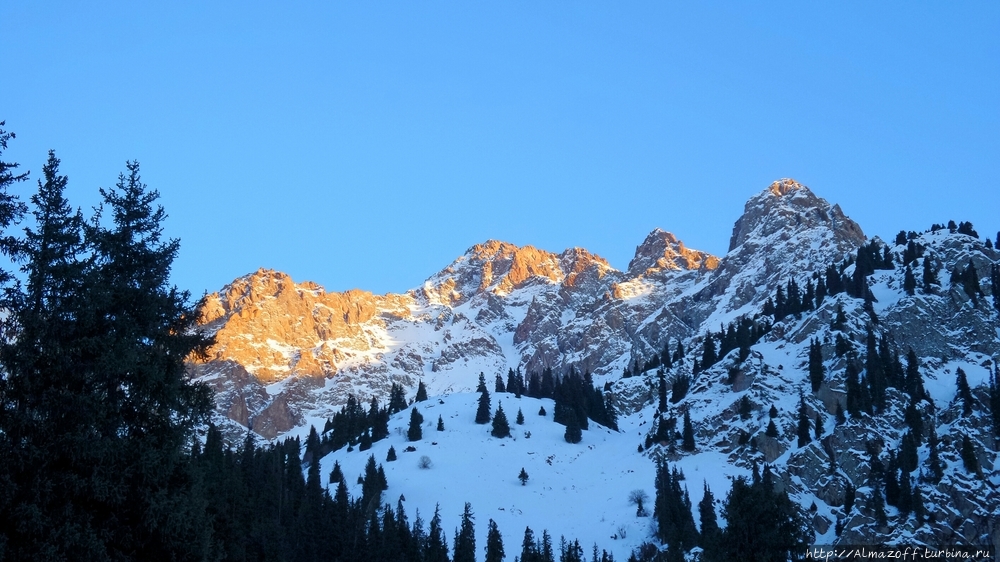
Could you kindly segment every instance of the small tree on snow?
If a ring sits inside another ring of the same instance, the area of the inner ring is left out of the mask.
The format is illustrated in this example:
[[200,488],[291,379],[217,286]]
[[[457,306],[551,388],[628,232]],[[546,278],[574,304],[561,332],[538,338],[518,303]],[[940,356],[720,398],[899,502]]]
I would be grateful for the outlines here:
[[527,482],[529,478],[528,474],[522,466],[522,468],[518,477],[522,484],[522,486],[526,485],[526,481]]

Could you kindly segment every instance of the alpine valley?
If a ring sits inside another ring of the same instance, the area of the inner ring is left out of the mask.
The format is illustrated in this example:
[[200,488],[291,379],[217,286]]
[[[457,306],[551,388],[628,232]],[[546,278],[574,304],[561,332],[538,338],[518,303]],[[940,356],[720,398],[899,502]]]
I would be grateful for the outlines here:
[[[666,547],[673,535],[649,515],[628,498],[653,494],[659,467],[670,467],[696,522],[704,490],[711,489],[718,511],[735,477],[757,478],[763,469],[775,490],[786,493],[808,528],[808,544],[1000,545],[999,393],[996,384],[1000,345],[1000,239],[981,238],[969,223],[928,225],[884,239],[868,237],[844,212],[793,180],[783,178],[750,198],[735,223],[728,252],[720,257],[688,248],[673,233],[650,231],[623,272],[581,247],[557,253],[490,240],[476,245],[405,294],[329,293],[313,282],[295,282],[285,273],[263,269],[237,279],[203,301],[198,328],[216,339],[206,355],[188,360],[188,375],[216,390],[217,424],[231,443],[240,443],[251,429],[262,440],[318,438],[323,445],[306,453],[306,463],[320,463],[322,475],[341,470],[352,495],[362,496],[364,484],[354,482],[372,455],[383,466],[388,483],[384,498],[426,518],[440,506],[443,529],[458,528],[465,501],[479,513],[478,545],[487,544],[486,517],[496,521],[512,554],[526,527],[598,545],[622,561],[643,548]],[[335,438],[335,419],[371,405],[371,417],[386,407],[388,433],[376,437],[368,426]],[[500,404],[511,420],[520,412],[525,423],[511,425],[511,437],[497,437],[475,419],[484,379],[492,416]],[[414,407],[423,415],[421,440],[407,434]],[[569,387],[585,389],[582,406],[566,402]],[[586,426],[578,443],[570,443],[568,425]],[[702,549],[688,540],[680,549],[696,556]]]

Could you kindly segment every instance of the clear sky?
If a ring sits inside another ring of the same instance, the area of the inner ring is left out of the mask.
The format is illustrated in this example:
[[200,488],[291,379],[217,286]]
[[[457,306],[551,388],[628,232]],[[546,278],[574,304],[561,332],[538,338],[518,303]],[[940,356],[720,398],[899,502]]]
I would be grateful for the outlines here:
[[411,289],[478,242],[493,238],[554,251],[583,246],[623,270],[648,231],[658,227],[673,232],[690,247],[722,255],[746,199],[780,177],[793,177],[842,207],[871,236],[927,228],[933,222],[971,220],[982,235],[1000,230],[1000,4],[993,2],[794,2],[780,4],[689,2],[158,2],[9,2],[0,3],[0,117],[17,136],[5,155],[38,177],[49,147],[60,156],[72,203],[87,209],[96,203],[97,188],[113,185],[127,158],[140,160],[144,182],[159,190],[169,216],[167,232],[183,242],[174,273],[175,283],[199,296],[263,265],[338,291],[356,287],[379,293]]

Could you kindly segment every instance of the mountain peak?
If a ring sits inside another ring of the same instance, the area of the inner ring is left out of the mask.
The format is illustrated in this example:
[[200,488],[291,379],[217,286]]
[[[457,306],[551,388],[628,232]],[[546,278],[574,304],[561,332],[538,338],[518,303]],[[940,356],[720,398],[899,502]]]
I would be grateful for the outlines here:
[[790,178],[782,178],[774,182],[769,186],[768,191],[772,194],[779,197],[802,190],[809,191],[807,187]]
[[865,235],[857,224],[843,213],[839,205],[831,205],[824,199],[817,196],[807,187],[792,179],[784,178],[773,182],[770,186],[749,199],[745,205],[744,213],[735,223],[729,247],[730,252],[752,239],[762,239],[771,237],[781,232],[799,231],[811,228],[822,227],[833,231],[837,239],[843,239],[852,250],[865,240]]
[[718,258],[708,253],[686,248],[681,240],[669,232],[656,228],[648,234],[645,240],[636,249],[635,254],[628,267],[627,273],[631,277],[667,270],[687,270],[703,268],[711,270],[716,268],[719,262]]

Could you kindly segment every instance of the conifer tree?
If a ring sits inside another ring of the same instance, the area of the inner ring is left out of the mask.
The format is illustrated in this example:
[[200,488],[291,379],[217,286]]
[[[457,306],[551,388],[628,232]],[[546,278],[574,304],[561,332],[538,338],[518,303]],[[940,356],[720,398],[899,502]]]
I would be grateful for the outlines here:
[[822,350],[820,342],[817,338],[810,342],[809,360],[808,367],[809,377],[813,393],[818,391],[824,379],[825,373],[823,362]]
[[769,422],[765,432],[766,436],[774,438],[777,438],[779,434],[776,426],[773,419],[768,421]]
[[445,429],[442,416],[440,414],[437,423],[437,428],[436,426],[437,431],[444,431]]
[[527,473],[523,467],[522,468],[517,478],[521,481],[522,485],[522,486],[526,485],[527,480],[528,482],[529,477]]
[[477,411],[475,419],[475,423],[480,424],[485,424],[489,422],[491,418],[490,411],[490,397],[488,392],[484,389],[481,393],[479,398]]
[[938,447],[939,443],[934,423],[930,423],[929,428],[928,442],[929,450],[929,455],[927,461],[927,475],[929,482],[936,484],[940,482],[943,477],[944,471],[944,465],[940,459]]
[[962,438],[960,454],[965,468],[969,473],[979,473],[980,469],[980,465],[976,453],[975,448],[968,436],[969,435],[963,433]]
[[500,403],[493,417],[493,421],[491,435],[498,438],[503,438],[510,437],[510,429],[508,421]]
[[416,407],[411,408],[411,415],[407,435],[408,441],[418,441],[422,439],[422,429],[421,425],[423,421],[423,416],[418,411]]
[[515,423],[519,425],[523,425],[525,423],[525,419],[523,414],[520,408],[519,407],[518,412],[516,418]]
[[800,402],[798,412],[797,446],[800,448],[811,442],[810,419],[807,412],[806,406],[804,401],[804,397],[800,396]]
[[922,263],[922,283],[924,292],[931,295],[934,291],[934,285],[938,285],[937,275],[932,266],[930,256],[925,256]]
[[502,536],[495,521],[490,519],[488,525],[485,562],[502,562],[505,558],[505,554],[503,545]]
[[564,435],[564,439],[569,443],[579,443],[582,439],[582,431],[575,412],[571,409],[567,411],[566,418],[566,429]]
[[682,438],[682,449],[690,452],[695,450],[695,446],[694,433],[689,411],[685,410],[683,421]]
[[872,514],[878,526],[883,527],[887,525],[887,515],[885,511],[885,498],[884,500],[881,480],[876,480],[872,487],[872,498],[871,502],[872,510]]
[[704,549],[706,560],[712,560],[717,559],[719,547],[719,542],[721,531],[718,523],[714,505],[714,497],[706,481],[704,484],[704,490],[703,499],[698,503],[701,541],[700,546]]
[[956,371],[956,380],[957,396],[962,402],[963,416],[969,416],[972,412],[974,399],[967,378],[966,374],[962,368],[958,367]]
[[1000,379],[1000,365],[997,365],[991,373],[989,390],[990,408],[994,433],[996,436],[1000,436]]
[[[397,455],[395,450],[393,446],[390,446],[389,451],[388,449],[387,455],[386,462],[392,462],[397,460]],[[331,484],[332,482],[332,474],[331,476]]]
[[507,390],[503,379],[499,373],[497,373],[495,379],[495,393],[503,393],[507,392]]
[[487,389],[485,380],[485,376],[482,371],[479,375],[477,387],[476,391],[482,393],[487,392]]
[[390,415],[403,411],[406,407],[405,393],[403,388],[400,384],[393,383],[391,387],[388,409]]
[[419,383],[418,388],[415,399],[415,401],[419,402],[426,401],[428,397],[426,388],[422,380]]
[[455,536],[452,562],[476,562],[475,555],[475,546],[474,517],[471,509],[471,505],[467,502],[465,505],[461,521],[460,528]]
[[752,407],[750,402],[746,395],[743,395],[739,401],[738,411],[741,419],[746,420],[751,417]]
[[856,497],[856,491],[851,481],[849,479],[845,484],[845,493],[844,506],[845,514],[849,515],[853,507]]
[[431,518],[429,529],[424,547],[424,553],[423,560],[427,562],[449,562],[447,544],[441,524],[440,510],[440,506],[436,504],[434,516]]
[[903,286],[904,290],[907,295],[914,296],[917,284],[916,279],[909,265],[906,265],[904,275],[904,279]]

